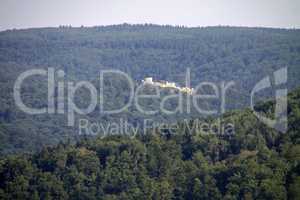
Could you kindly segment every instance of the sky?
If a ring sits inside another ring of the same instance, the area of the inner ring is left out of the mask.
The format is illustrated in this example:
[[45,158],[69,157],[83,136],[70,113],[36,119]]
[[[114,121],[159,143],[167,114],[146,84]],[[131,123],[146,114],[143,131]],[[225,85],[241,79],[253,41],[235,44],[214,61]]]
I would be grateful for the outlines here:
[[127,23],[136,24],[147,23],[177,25],[182,25],[191,27],[200,26],[214,26],[221,25],[240,26],[261,27],[300,28],[300,0],[0,0],[0,30],[39,27],[58,27],[59,25],[86,26],[106,25]]

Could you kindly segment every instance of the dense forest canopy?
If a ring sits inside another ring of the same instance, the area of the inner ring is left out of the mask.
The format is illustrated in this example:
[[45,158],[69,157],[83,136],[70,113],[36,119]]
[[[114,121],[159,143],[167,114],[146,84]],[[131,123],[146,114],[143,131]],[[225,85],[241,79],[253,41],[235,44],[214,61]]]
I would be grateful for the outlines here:
[[[84,138],[76,144],[61,143],[55,147],[45,147],[38,153],[31,155],[14,155],[0,159],[0,199],[7,199],[213,199],[279,199],[299,199],[300,173],[300,123],[300,89],[289,94],[288,103],[289,128],[287,133],[283,134],[269,128],[259,121],[249,109],[227,113],[222,117],[226,121],[234,121],[236,129],[235,134],[224,136],[187,131],[183,128],[178,130],[175,134],[157,132],[152,134],[140,135],[134,139],[123,136],[114,136],[103,138]],[[274,102],[257,105],[257,109],[267,114],[274,106]],[[183,127],[181,121],[178,126]]]

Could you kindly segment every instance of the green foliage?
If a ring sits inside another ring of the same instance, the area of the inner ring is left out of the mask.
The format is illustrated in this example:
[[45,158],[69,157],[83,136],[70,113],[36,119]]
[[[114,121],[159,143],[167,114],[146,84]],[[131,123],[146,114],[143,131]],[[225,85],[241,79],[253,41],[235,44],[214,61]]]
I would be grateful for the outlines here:
[[[135,139],[119,136],[114,136],[103,138],[92,138],[82,140],[75,145],[69,144],[60,144],[55,147],[44,148],[41,152],[30,155],[15,156],[8,156],[0,159],[0,199],[179,199],[281,199],[299,199],[300,173],[299,144],[299,135],[294,134],[295,123],[299,122],[299,115],[289,115],[290,123],[288,132],[283,135],[277,132],[273,133],[275,142],[267,143],[269,129],[257,121],[251,121],[252,125],[247,123],[254,115],[247,110],[224,115],[225,120],[233,119],[240,128],[235,134],[229,137],[214,135],[188,135],[184,130],[180,130],[175,134],[168,137],[160,134],[148,135],[142,135]],[[300,89],[289,95],[289,101],[290,113],[293,113],[295,108],[299,108],[299,99]],[[250,145],[254,140],[250,135],[254,133],[259,139],[259,145]],[[250,127],[255,127],[255,131],[249,131]]]

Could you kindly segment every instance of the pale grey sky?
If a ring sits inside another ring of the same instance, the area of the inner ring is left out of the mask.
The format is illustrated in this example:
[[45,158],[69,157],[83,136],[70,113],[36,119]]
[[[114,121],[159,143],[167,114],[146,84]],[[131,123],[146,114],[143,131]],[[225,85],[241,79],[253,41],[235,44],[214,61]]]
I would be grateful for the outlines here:
[[148,23],[177,25],[196,26],[210,26],[221,25],[244,26],[280,27],[287,28],[300,28],[300,0],[0,0],[0,30],[15,28],[44,27],[56,27],[60,25],[85,26],[104,25],[125,23]]

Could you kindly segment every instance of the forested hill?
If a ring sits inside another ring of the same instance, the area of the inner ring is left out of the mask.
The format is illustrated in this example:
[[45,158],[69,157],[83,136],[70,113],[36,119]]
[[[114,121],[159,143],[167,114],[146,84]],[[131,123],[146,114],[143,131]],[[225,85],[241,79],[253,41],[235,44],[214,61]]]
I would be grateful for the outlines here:
[[53,67],[63,69],[71,77],[90,79],[97,76],[100,68],[119,69],[131,75],[133,79],[140,80],[147,76],[151,76],[163,80],[170,80],[180,83],[184,81],[184,74],[187,67],[191,68],[193,76],[190,80],[197,85],[201,81],[207,80],[211,81],[228,80],[239,81],[241,88],[248,89],[258,80],[272,70],[288,65],[290,74],[290,86],[295,86],[296,78],[299,73],[298,69],[300,50],[300,30],[270,29],[258,28],[219,27],[197,28],[185,28],[166,26],[144,25],[117,25],[112,26],[89,28],[49,28],[8,31],[0,32],[0,56],[1,68],[9,68],[13,65],[17,65],[16,73],[27,67]]
[[[288,102],[289,129],[287,133],[282,134],[265,126],[248,109],[226,114],[223,119],[235,122],[236,132],[228,137],[213,134],[189,133],[184,129],[177,130],[176,134],[160,133],[145,135],[132,139],[127,137],[115,136],[104,138],[85,139],[75,145],[63,144],[50,148],[45,148],[39,153],[31,155],[8,156],[0,160],[0,199],[159,199],[163,200],[172,199],[229,199],[300,199],[300,123],[300,88],[289,95]],[[269,113],[274,104],[270,102],[259,106],[256,109]]]
[[[35,150],[40,149],[43,145],[56,144],[60,141],[74,138],[77,133],[67,127],[65,117],[61,115],[48,115],[30,116],[17,109],[13,97],[13,88],[16,78],[24,71],[35,68],[42,69],[52,67],[56,70],[61,69],[66,73],[66,81],[77,81],[81,80],[94,81],[98,79],[100,71],[104,69],[117,69],[127,73],[137,82],[147,76],[151,76],[157,80],[174,81],[183,87],[187,68],[191,68],[191,83],[192,87],[202,82],[207,81],[219,84],[223,81],[227,82],[231,81],[235,82],[235,86],[230,90],[226,110],[246,107],[250,105],[250,91],[259,80],[283,67],[288,67],[288,89],[292,89],[300,85],[300,30],[296,30],[260,28],[226,27],[189,28],[181,27],[150,25],[132,25],[124,24],[120,25],[87,28],[83,27],[77,28],[68,27],[52,28],[38,28],[22,30],[9,30],[0,32],[0,154]],[[37,78],[24,83],[23,95],[27,104],[41,107],[47,103],[47,83]],[[129,108],[128,112],[112,116],[100,116],[98,111],[90,116],[94,120],[111,122],[125,116],[132,123],[136,124],[145,116]],[[109,106],[121,104],[126,98],[122,85],[115,85],[107,95],[113,100],[109,102]],[[174,121],[188,116],[174,115],[166,117],[161,115],[156,115],[155,119],[159,121]],[[80,95],[79,102],[88,102],[86,95]],[[270,92],[266,91],[259,96],[266,98],[271,96]]]
[[88,28],[72,28],[68,27],[16,30],[0,32],[0,60],[4,67],[10,67],[7,65],[19,65],[20,69],[25,66],[52,67],[64,69],[72,77],[90,78],[98,75],[99,69],[108,68],[119,69],[130,74],[135,80],[140,80],[146,76],[151,76],[163,80],[171,80],[181,83],[184,79],[183,74],[189,66],[193,72],[192,82],[197,83],[204,80],[239,80],[246,88],[261,77],[257,77],[253,80],[255,74],[259,73],[263,77],[268,71],[285,66],[290,67],[290,74],[299,73],[295,67],[299,64],[300,44],[300,30],[271,29],[263,28],[223,27],[191,28],[150,25],[126,25],[122,25]]

